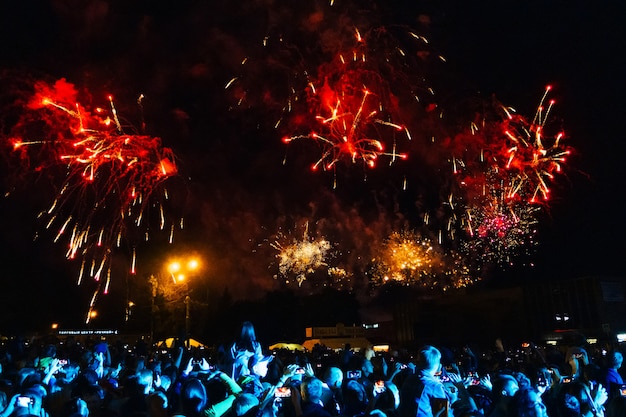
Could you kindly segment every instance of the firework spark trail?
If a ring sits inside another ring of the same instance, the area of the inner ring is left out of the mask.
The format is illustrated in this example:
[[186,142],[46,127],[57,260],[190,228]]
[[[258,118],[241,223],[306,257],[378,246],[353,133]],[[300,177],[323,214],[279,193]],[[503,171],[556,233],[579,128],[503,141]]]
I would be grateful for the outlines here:
[[[160,217],[160,229],[165,229],[163,202],[167,195],[163,182],[177,173],[174,154],[170,149],[162,147],[159,138],[142,135],[124,133],[111,97],[109,97],[111,111],[98,108],[91,112],[76,101],[76,90],[62,78],[51,86],[41,82],[35,84],[36,93],[27,106],[28,115],[15,129],[12,139],[13,149],[22,158],[32,158],[28,151],[37,146],[37,169],[54,171],[62,168],[64,180],[48,210],[39,213],[41,218],[47,218],[46,228],[58,227],[54,242],[64,237],[68,242],[67,258],[84,257],[78,280],[80,284],[86,271],[99,284],[90,304],[92,310],[98,293],[108,293],[111,275],[111,260],[113,249],[120,246],[123,240],[130,240],[130,229],[143,229],[143,239],[150,239],[148,208],[156,207]],[[32,127],[33,121],[46,126],[41,133],[43,140],[29,140],[24,137]],[[135,270],[135,249],[130,272]]]

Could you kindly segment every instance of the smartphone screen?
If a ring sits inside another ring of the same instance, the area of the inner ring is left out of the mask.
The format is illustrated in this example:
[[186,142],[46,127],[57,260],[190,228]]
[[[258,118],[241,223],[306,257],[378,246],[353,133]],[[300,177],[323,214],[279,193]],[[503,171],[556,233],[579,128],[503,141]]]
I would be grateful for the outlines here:
[[17,402],[18,406],[23,407],[28,407],[31,403],[32,401],[30,397],[26,396],[20,396],[19,398],[18,396]]
[[385,391],[385,384],[383,380],[379,380],[375,382],[374,387],[374,392],[375,394],[379,394]]
[[286,398],[291,396],[291,389],[288,387],[279,387],[275,389],[275,394],[274,394],[276,398]]
[[353,370],[355,371],[348,371],[347,375],[348,379],[359,379],[361,376],[361,371],[357,370]]

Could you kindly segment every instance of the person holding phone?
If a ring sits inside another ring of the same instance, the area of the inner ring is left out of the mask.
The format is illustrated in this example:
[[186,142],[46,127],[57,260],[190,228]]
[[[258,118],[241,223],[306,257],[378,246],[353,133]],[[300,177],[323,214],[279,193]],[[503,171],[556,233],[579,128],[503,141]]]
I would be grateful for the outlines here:
[[13,396],[8,403],[6,408],[0,413],[0,417],[22,417],[31,416],[48,417],[49,415],[47,411],[43,408],[43,398],[40,392],[35,388],[28,388]]
[[375,382],[374,387],[373,397],[370,401],[368,407],[370,416],[387,417],[397,417],[398,413],[397,409],[400,401],[398,387],[393,382],[380,380]]
[[359,382],[364,387],[367,392],[371,392],[371,390],[375,381],[382,378],[382,376],[375,376],[374,371],[373,363],[365,357],[360,357],[356,362],[357,366],[353,369],[346,370],[346,380],[355,380]]
[[324,384],[322,396],[322,401],[326,409],[333,415],[341,414],[343,402],[342,388],[344,380],[344,375],[342,370],[336,366],[330,366],[325,371],[322,380]]
[[[322,400],[323,382],[315,377],[309,377],[304,379],[300,387],[300,401],[299,406],[300,410],[298,410],[298,404],[294,403],[297,416],[306,417],[331,417],[331,414],[323,406]],[[292,398],[292,400],[297,402],[298,400],[297,396]],[[300,415],[297,411],[301,411]]]
[[453,416],[449,401],[450,400],[443,384],[436,376],[441,367],[441,352],[433,346],[429,345],[425,345],[419,350],[415,373],[407,377],[400,390],[400,400],[399,413],[401,417],[430,417],[434,416],[451,417]]

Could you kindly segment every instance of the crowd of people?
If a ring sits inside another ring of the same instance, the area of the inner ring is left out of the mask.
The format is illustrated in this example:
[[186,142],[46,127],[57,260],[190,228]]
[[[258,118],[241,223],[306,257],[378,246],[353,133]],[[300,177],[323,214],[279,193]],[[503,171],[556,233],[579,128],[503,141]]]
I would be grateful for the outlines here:
[[231,344],[212,349],[186,347],[182,341],[171,347],[135,343],[130,346],[119,342],[66,340],[62,342],[15,340],[2,346],[0,360],[0,417],[347,417],[411,417],[432,416],[455,417],[475,416],[496,417],[525,417],[626,416],[626,389],[621,376],[622,355],[618,344],[590,345],[537,346],[531,343],[507,348],[499,339],[488,349],[467,346],[455,347],[425,345],[413,351],[403,350],[375,351],[372,346],[349,346],[335,350],[318,345],[310,351],[279,349],[271,351],[257,340],[253,323],[245,322]]

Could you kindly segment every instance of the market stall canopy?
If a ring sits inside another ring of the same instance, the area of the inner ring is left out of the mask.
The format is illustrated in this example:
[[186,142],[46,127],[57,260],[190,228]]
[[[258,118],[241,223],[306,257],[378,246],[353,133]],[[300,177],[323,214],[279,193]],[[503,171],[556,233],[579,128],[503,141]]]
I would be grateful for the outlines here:
[[305,351],[306,349],[303,345],[294,343],[280,342],[269,346],[269,350],[284,349],[286,349],[292,351]]
[[[176,342],[176,338],[172,337],[171,337],[156,343],[156,346],[162,347],[164,346],[168,348],[172,348],[175,344]],[[189,346],[192,347],[199,347],[206,348],[207,346],[200,342],[192,338],[190,338],[189,340],[188,338]],[[185,346],[187,343],[187,339],[181,342],[184,344]]]

